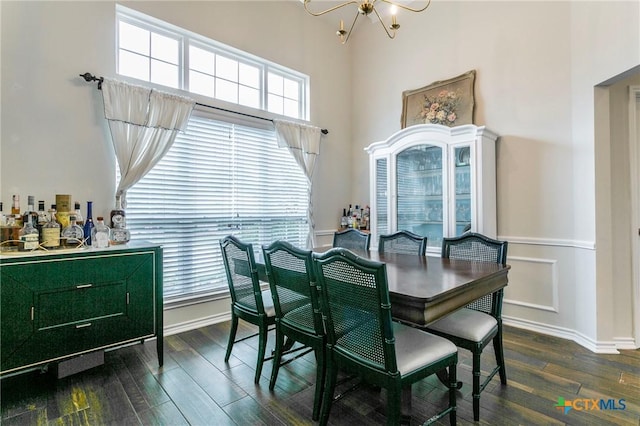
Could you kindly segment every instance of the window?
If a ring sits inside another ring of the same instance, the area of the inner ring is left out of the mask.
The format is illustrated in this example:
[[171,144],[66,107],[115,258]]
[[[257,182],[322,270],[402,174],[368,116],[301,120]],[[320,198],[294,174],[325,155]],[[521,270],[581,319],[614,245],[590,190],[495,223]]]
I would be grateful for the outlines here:
[[124,21],[120,21],[118,31],[118,55],[119,73],[124,75],[174,88],[180,88],[180,53],[181,41],[179,37],[162,34],[148,30]]
[[228,102],[298,119],[308,120],[308,76],[286,68],[190,32],[116,4],[117,18],[117,73],[126,76],[190,92]]
[[253,243],[256,251],[261,250],[261,245],[270,243],[277,239],[283,239],[299,247],[305,247],[308,230],[306,215],[309,201],[307,179],[287,149],[278,147],[273,127],[263,120],[242,119],[198,109],[192,115],[186,132],[179,134],[170,151],[146,176],[127,192],[127,222],[132,234],[132,238],[160,243],[164,249],[164,301],[174,300],[228,290],[218,239],[232,233],[244,241]]

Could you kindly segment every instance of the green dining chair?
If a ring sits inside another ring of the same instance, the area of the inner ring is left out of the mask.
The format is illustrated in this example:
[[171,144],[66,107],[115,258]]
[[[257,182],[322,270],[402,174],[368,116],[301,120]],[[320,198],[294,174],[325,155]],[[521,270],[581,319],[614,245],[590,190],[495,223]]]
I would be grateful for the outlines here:
[[254,382],[258,383],[261,375],[263,364],[266,359],[265,355],[269,326],[275,324],[275,311],[271,290],[261,291],[252,245],[243,243],[234,236],[227,236],[220,240],[220,244],[231,298],[231,326],[225,358],[225,363],[229,360],[234,343],[247,339],[256,335],[235,340],[238,326],[239,318],[258,327],[259,342],[258,347],[258,356]]
[[[428,325],[426,329],[430,332],[449,339],[459,347],[469,350],[472,354],[473,387],[472,391],[474,420],[479,422],[480,400],[480,394],[498,372],[502,386],[507,384],[506,370],[503,351],[501,314],[502,310],[503,288],[491,294],[483,297],[465,307],[446,316]],[[457,237],[443,239],[442,252],[442,257],[446,258],[506,264],[508,243],[504,241],[498,241],[477,233],[467,233]],[[497,365],[481,383],[481,356],[483,349],[492,341]]]
[[385,263],[365,259],[344,248],[334,248],[322,254],[314,253],[315,272],[321,294],[321,306],[327,334],[327,375],[320,419],[320,425],[327,425],[339,370],[359,376],[363,381],[387,389],[387,424],[399,425],[401,413],[401,396],[403,389],[410,389],[411,385],[443,369],[449,369],[449,404],[446,408],[429,419],[427,425],[449,414],[450,424],[456,424],[456,380],[457,348],[448,340],[420,330],[392,321]]
[[337,232],[334,233],[333,242],[333,247],[340,247],[359,252],[364,252],[369,251],[371,234],[369,233],[365,233],[357,229],[351,228],[343,231]]
[[285,344],[285,337],[292,342],[297,342],[314,350],[316,359],[316,380],[313,412],[312,419],[318,421],[324,388],[325,368],[325,333],[319,306],[319,298],[316,285],[311,251],[299,249],[284,241],[276,241],[270,245],[263,246],[263,250],[266,272],[273,298],[275,310],[276,332],[276,344],[270,386],[270,390],[274,389],[280,367],[284,364],[282,360]]
[[391,234],[380,235],[379,239],[378,250],[381,253],[416,254],[420,256],[424,256],[426,251],[427,243],[427,237],[423,237],[406,230],[402,230]]

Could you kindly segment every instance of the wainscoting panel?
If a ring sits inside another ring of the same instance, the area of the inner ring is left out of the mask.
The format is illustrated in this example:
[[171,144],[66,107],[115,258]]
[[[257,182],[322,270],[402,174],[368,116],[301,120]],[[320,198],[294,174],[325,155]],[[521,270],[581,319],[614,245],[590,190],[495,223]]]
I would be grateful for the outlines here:
[[533,309],[558,313],[558,280],[557,261],[552,259],[546,259],[514,256],[507,259],[507,263],[512,266],[509,272],[509,284],[505,291],[505,298],[503,303],[531,308]]

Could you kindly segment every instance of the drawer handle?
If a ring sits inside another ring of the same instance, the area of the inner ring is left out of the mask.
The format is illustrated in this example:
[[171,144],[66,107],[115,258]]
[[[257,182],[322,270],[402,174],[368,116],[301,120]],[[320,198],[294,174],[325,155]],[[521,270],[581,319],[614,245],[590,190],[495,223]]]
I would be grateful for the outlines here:
[[82,324],[76,325],[76,329],[84,328],[89,327],[93,324],[90,323],[84,323],[86,324]]
[[76,288],[77,289],[81,289],[88,288],[92,287],[92,284],[85,284],[81,285],[77,285]]

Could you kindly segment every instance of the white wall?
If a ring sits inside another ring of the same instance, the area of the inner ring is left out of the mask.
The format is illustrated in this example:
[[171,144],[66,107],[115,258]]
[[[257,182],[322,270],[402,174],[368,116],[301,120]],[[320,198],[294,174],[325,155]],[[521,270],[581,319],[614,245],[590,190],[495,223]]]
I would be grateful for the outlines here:
[[[85,72],[115,77],[115,1],[66,2],[0,2],[2,73],[0,82],[1,91],[0,199],[8,209],[12,194],[20,194],[25,208],[27,194],[52,204],[56,193],[65,193],[82,202],[83,212],[88,199],[94,201],[94,217],[106,214],[112,207],[115,189],[115,158],[101,108],[102,98],[95,84],[88,84],[78,75]],[[125,2],[123,5],[307,74],[311,77],[311,122],[330,131],[323,141],[315,177],[316,228],[321,231],[335,229],[342,207],[349,202],[351,189],[347,184],[351,160],[348,146],[351,127],[350,62],[347,51],[332,38],[317,38],[316,34],[326,32],[325,23],[306,14],[298,2]],[[202,320],[208,315],[216,318],[230,307],[224,300],[201,306],[167,312],[165,326],[179,326],[186,322]]]
[[353,95],[354,100],[367,99],[366,108],[354,105],[353,149],[355,198],[367,196],[368,180],[365,146],[385,138],[400,128],[401,92],[457,75],[472,69],[476,70],[476,106],[475,123],[485,125],[501,136],[497,146],[498,235],[510,241],[509,261],[512,265],[504,312],[508,322],[571,338],[597,351],[614,351],[613,337],[630,336],[631,300],[628,282],[619,286],[626,296],[616,296],[616,320],[625,324],[619,327],[609,325],[613,319],[613,295],[618,284],[612,282],[611,267],[596,281],[596,191],[603,191],[610,181],[595,185],[594,85],[640,64],[640,5],[630,2],[435,2],[422,14],[398,14],[402,26],[395,40],[388,40],[379,25],[361,26],[350,40],[354,66]]

